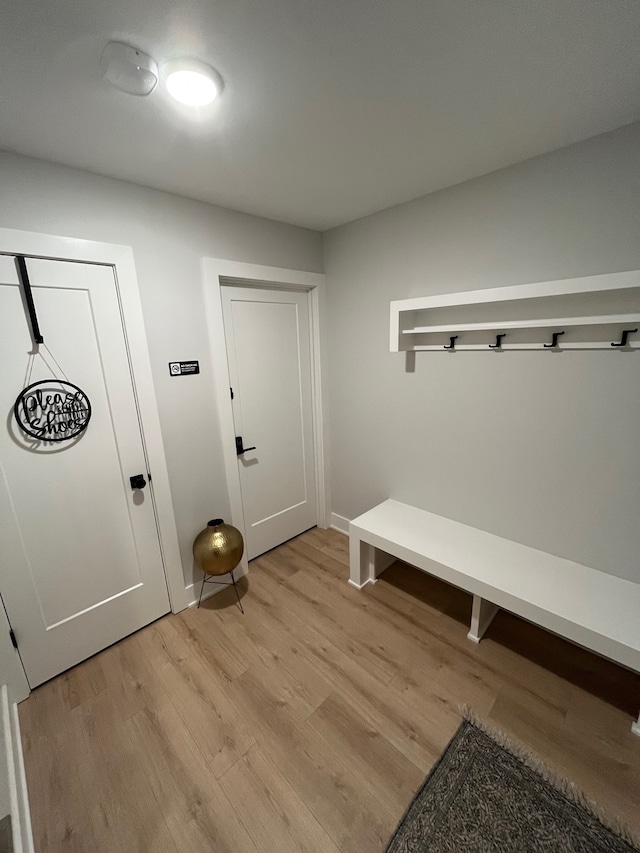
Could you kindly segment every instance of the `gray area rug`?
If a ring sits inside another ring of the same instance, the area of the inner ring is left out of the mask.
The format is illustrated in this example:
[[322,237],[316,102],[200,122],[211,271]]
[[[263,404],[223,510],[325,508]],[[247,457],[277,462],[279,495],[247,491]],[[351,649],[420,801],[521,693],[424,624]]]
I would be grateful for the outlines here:
[[557,779],[545,768],[498,733],[488,733],[465,719],[415,797],[386,849],[386,853],[568,853],[638,853],[638,849],[621,827],[602,818],[571,784]]

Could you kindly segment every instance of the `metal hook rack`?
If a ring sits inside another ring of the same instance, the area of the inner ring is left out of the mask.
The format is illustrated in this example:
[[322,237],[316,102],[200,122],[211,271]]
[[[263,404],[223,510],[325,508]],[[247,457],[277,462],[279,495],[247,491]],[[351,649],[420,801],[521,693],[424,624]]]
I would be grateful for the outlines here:
[[570,279],[415,297],[392,301],[390,305],[390,351],[465,351],[490,349],[494,351],[545,350],[556,353],[573,350],[631,351],[640,349],[640,270]]

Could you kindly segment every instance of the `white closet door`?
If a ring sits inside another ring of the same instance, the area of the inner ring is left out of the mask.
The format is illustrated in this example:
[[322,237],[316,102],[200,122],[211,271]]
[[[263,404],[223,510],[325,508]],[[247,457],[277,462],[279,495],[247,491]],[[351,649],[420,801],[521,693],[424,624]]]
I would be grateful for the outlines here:
[[[24,386],[32,347],[14,259],[4,256],[0,258],[0,397],[3,420],[0,430],[0,516],[3,564],[0,588],[18,643],[19,651],[32,688],[169,611],[169,603],[150,484],[142,490],[132,490],[130,476],[140,474],[149,479],[113,268],[106,266],[42,260],[26,260],[43,339],[70,380],[89,395],[93,418],[79,438],[57,444],[32,440],[18,428],[12,412],[15,398]],[[41,357],[33,359],[31,383],[52,376]],[[39,349],[50,362],[46,349]]]
[[317,524],[317,507],[313,417],[309,295],[305,292],[222,286],[222,295],[225,333],[233,397],[235,435],[242,438],[244,447],[256,447],[239,455],[238,460],[246,533],[247,556],[251,559]]

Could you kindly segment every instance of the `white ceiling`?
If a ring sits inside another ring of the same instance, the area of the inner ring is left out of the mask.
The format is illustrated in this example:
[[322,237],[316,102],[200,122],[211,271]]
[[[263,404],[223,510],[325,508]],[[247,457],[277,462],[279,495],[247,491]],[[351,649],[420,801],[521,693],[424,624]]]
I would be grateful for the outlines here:
[[[2,0],[0,11],[0,147],[268,217],[323,230],[392,205],[640,119],[640,2],[633,0],[248,0]],[[158,62],[189,55],[209,62],[222,73],[226,88],[220,101],[196,114],[171,102],[161,86],[146,99],[117,92],[100,78],[98,63],[103,46],[111,39],[123,40],[152,54]]]

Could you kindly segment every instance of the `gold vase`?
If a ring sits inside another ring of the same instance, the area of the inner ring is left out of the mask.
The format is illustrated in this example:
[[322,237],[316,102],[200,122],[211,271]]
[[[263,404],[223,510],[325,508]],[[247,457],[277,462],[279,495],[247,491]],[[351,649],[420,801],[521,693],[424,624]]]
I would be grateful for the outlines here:
[[243,537],[239,530],[219,518],[209,521],[207,527],[198,534],[193,544],[193,557],[205,575],[222,575],[232,572],[240,562],[244,549]]

